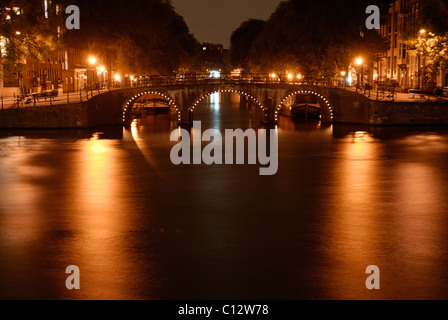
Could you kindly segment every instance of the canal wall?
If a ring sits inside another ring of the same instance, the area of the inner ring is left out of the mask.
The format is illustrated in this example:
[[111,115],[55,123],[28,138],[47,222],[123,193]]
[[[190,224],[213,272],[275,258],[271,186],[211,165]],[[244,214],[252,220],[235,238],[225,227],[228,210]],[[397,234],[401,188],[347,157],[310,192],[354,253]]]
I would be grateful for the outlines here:
[[377,101],[370,99],[363,95],[348,91],[329,89],[330,100],[334,107],[334,123],[346,123],[361,124],[379,126],[404,125],[448,125],[448,101],[444,100],[440,101],[429,101],[419,100],[402,102],[386,101]]
[[125,98],[119,91],[113,91],[96,96],[85,102],[49,106],[42,106],[6,109],[0,111],[0,128],[34,128],[38,129],[51,128],[87,128],[106,125],[114,125],[122,123],[122,108]]
[[88,127],[89,125],[87,113],[88,105],[87,103],[68,104],[64,105],[31,107],[7,109],[0,111],[0,128],[73,128]]

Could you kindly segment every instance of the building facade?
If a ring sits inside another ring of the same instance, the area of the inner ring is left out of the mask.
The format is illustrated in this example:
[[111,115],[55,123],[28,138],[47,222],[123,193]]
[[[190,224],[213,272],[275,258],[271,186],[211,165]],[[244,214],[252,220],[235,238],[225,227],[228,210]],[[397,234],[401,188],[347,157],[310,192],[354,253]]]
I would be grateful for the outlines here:
[[395,82],[404,90],[412,88],[418,89],[427,86],[440,86],[444,87],[448,86],[448,70],[440,70],[436,79],[429,78],[425,72],[425,67],[427,63],[422,55],[418,53],[416,49],[410,46],[409,40],[416,39],[423,27],[419,24],[422,7],[421,0],[397,0],[391,2],[388,9],[387,19],[381,26],[380,33],[388,42],[389,48],[380,58],[376,67],[376,73],[379,81],[390,81]]
[[[82,90],[96,82],[107,80],[107,72],[104,68],[100,66],[101,61],[97,58],[97,63],[93,64],[89,62],[89,53],[84,50],[62,46],[62,39],[66,31],[65,22],[65,9],[62,5],[55,3],[50,0],[41,0],[41,7],[39,11],[39,17],[40,21],[49,23],[54,31],[54,37],[58,43],[57,49],[56,49],[39,61],[29,57],[22,57],[20,72],[14,77],[7,80],[0,76],[0,94],[4,97],[8,97],[35,92],[41,92],[45,91],[56,90],[62,93]],[[21,15],[30,14],[27,7],[19,7],[17,1],[10,1],[8,5],[0,8],[3,16],[6,20],[11,12]],[[1,53],[0,60],[0,68],[2,68],[6,53],[7,47],[6,38],[0,37],[0,44]]]

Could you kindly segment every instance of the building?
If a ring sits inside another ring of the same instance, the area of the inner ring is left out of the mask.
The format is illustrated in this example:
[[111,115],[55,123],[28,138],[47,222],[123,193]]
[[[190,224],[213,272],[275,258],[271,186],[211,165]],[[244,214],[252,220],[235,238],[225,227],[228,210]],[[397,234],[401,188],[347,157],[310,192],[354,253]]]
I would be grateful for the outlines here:
[[[4,80],[0,76],[0,96],[9,97],[34,92],[38,92],[56,90],[61,93],[66,92],[79,91],[97,82],[107,80],[107,71],[101,65],[102,61],[98,58],[95,59],[95,63],[89,63],[89,52],[75,48],[64,47],[61,42],[66,31],[65,22],[65,8],[54,1],[48,0],[42,0],[40,9],[37,13],[39,21],[46,23],[54,30],[54,35],[58,43],[57,49],[39,61],[29,57],[22,57],[20,72],[13,77]],[[9,15],[13,12],[17,15],[36,14],[36,7],[19,7],[19,2],[10,0],[8,6],[0,7],[1,17],[7,22]],[[7,41],[5,37],[0,37],[0,44],[1,53],[0,60],[0,68],[3,67],[4,59],[6,55]]]
[[381,57],[377,64],[375,72],[379,81],[396,81],[400,87],[404,89],[415,88],[421,88],[426,85],[432,84],[436,86],[448,86],[448,70],[440,70],[437,79],[429,79],[425,73],[426,60],[417,51],[409,45],[409,40],[417,38],[421,29],[419,22],[419,18],[421,14],[422,0],[397,0],[390,3],[387,16],[385,23],[381,25],[380,34],[388,40],[389,48]]
[[217,70],[221,70],[224,66],[225,55],[226,53],[224,49],[222,44],[202,43],[202,61],[205,71]]

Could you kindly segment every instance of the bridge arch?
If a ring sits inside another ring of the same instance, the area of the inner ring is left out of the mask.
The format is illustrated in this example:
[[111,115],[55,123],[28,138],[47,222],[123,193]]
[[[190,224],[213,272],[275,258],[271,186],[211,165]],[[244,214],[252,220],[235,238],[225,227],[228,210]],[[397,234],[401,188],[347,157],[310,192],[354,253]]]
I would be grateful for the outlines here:
[[169,105],[175,108],[177,116],[177,118],[180,122],[181,118],[181,112],[180,108],[176,105],[175,101],[168,95],[162,92],[154,91],[144,91],[146,92],[141,92],[134,95],[126,101],[123,107],[123,115],[122,113],[123,119],[123,123],[127,123],[130,118],[133,106],[138,99],[143,96],[151,94],[153,95],[157,95],[166,99],[167,100]]
[[266,109],[260,101],[254,96],[244,91],[232,89],[215,89],[217,90],[212,90],[208,91],[204,94],[203,94],[196,100],[195,101],[192,106],[188,108],[189,111],[194,112],[194,110],[199,103],[205,98],[210,96],[215,93],[237,93],[243,96],[247,97],[251,100],[256,103],[256,104],[261,110],[265,110]]
[[328,98],[326,97],[321,93],[313,90],[307,89],[300,89],[289,94],[285,97],[277,107],[275,111],[275,121],[278,121],[278,116],[279,112],[284,106],[284,102],[291,97],[300,94],[310,94],[316,96],[318,100],[319,100],[323,103],[318,103],[321,105],[321,109],[325,107],[328,113],[328,119],[327,117],[328,122],[333,122],[334,118],[334,109]]

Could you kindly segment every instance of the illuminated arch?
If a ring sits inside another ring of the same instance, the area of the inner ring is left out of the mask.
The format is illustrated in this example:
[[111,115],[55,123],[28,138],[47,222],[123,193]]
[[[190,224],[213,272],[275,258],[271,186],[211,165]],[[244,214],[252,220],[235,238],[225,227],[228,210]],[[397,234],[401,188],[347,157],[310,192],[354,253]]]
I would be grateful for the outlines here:
[[192,112],[193,112],[196,107],[203,99],[208,97],[215,93],[237,93],[239,94],[247,97],[256,103],[258,107],[263,110],[266,109],[254,96],[243,91],[230,89],[221,89],[219,90],[214,90],[207,93],[203,95],[198,99],[195,102],[188,110]]
[[169,105],[175,108],[178,118],[179,122],[181,119],[181,112],[171,97],[163,93],[155,91],[145,91],[147,92],[142,92],[133,96],[133,97],[128,100],[124,106],[123,111],[123,123],[126,123],[126,121],[135,102],[141,97],[145,95],[151,94],[156,95],[163,97],[167,99]]
[[311,94],[318,97],[319,100],[323,101],[323,105],[327,108],[330,116],[330,122],[333,122],[334,118],[334,112],[332,104],[330,102],[325,96],[318,92],[311,90],[298,90],[294,92],[285,97],[282,101],[277,107],[275,111],[275,120],[278,121],[278,113],[282,108],[284,106],[284,102],[289,98],[296,95],[301,94]]

